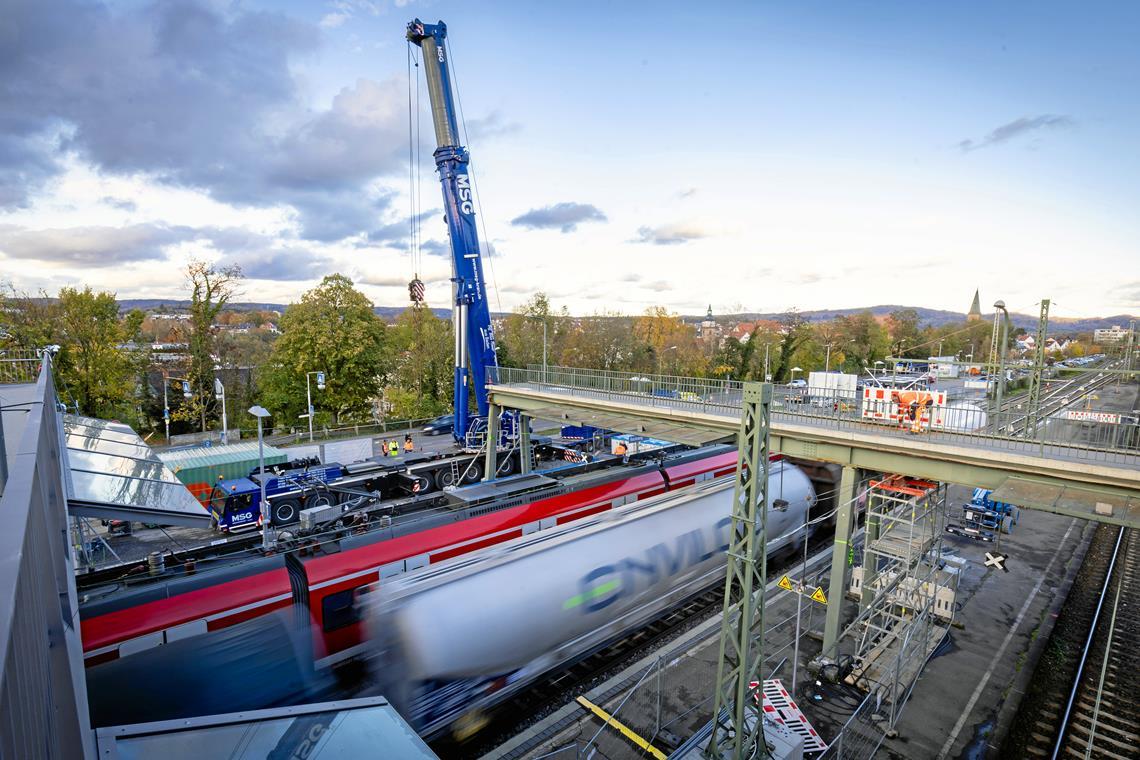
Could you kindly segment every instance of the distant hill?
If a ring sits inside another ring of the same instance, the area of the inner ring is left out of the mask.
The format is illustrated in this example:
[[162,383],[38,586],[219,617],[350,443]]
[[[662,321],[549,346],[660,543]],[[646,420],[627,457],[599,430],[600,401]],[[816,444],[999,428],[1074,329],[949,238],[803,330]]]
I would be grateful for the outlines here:
[[[872,307],[802,311],[798,314],[809,322],[820,322],[869,311],[876,316],[884,316],[901,309],[914,308],[922,325],[938,326],[949,323],[958,323],[964,320],[965,314],[961,312],[899,305],[877,305]],[[1132,317],[1124,314],[1100,318],[1050,318],[1051,332],[1086,332],[1115,325],[1126,326]],[[123,299],[119,301],[121,310],[139,309],[152,312],[183,311],[189,309],[189,301],[154,299]],[[230,309],[241,311],[258,310],[284,312],[287,304],[251,302],[236,302],[228,305]],[[762,319],[778,319],[783,316],[783,312],[767,313],[750,312],[741,314],[715,315],[718,320],[732,319],[742,321]],[[1036,328],[1038,316],[1012,313],[1011,321],[1018,329],[1031,330]],[[405,310],[406,306],[376,306],[373,311],[388,322],[393,321]],[[433,313],[439,318],[450,318],[450,308],[432,308]],[[705,315],[682,315],[687,322],[701,321]],[[992,314],[982,316],[986,320],[992,320]],[[498,318],[506,315],[496,312],[493,317]]]
[[[869,311],[876,317],[886,316],[895,311],[910,308],[917,313],[920,324],[924,326],[939,326],[952,323],[961,323],[966,315],[962,312],[898,305],[878,305],[869,307],[802,311],[797,313],[808,322],[822,322]],[[1126,326],[1132,317],[1125,314],[1106,317],[1088,318],[1050,318],[1050,332],[1066,331],[1076,333],[1117,325]],[[741,321],[749,321],[762,319],[777,320],[783,316],[785,312],[767,313],[751,313],[715,315],[718,319],[737,319]],[[1038,315],[1011,313],[1010,317],[1013,325],[1021,329],[1036,329]],[[704,315],[685,315],[686,321],[699,321]],[[982,316],[984,321],[993,321],[993,312]]]
[[[167,311],[176,313],[189,310],[190,302],[186,300],[141,299],[121,299],[119,302],[121,310],[139,309],[145,311],[162,313]],[[227,309],[238,311],[275,311],[281,313],[287,308],[287,304],[255,302],[234,302],[227,305]],[[395,307],[391,306],[376,306],[373,311],[379,316],[387,321],[392,321],[405,310],[406,306]],[[440,318],[450,318],[450,309],[432,308],[433,313]]]

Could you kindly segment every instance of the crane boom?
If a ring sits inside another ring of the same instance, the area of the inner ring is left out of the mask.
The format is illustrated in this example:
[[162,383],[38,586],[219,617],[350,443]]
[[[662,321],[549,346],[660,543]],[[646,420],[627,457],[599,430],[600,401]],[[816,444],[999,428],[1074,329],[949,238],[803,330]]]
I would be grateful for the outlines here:
[[469,153],[459,142],[458,125],[445,43],[447,26],[441,21],[436,24],[426,24],[417,19],[407,25],[407,39],[421,48],[437,146],[434,155],[441,182],[452,257],[455,301],[452,314],[455,339],[454,382],[455,437],[462,442],[472,422],[468,411],[469,375],[473,378],[478,414],[484,418],[488,413],[487,380],[497,367],[497,355],[475,218],[474,199],[469,170]]

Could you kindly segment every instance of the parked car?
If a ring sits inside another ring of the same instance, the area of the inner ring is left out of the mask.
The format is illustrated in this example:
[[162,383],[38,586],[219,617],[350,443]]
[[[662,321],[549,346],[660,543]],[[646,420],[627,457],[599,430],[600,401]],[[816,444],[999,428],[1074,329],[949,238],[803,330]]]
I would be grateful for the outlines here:
[[806,380],[802,378],[798,378],[793,380],[788,383],[788,388],[806,388],[808,384]]
[[421,429],[423,433],[429,435],[438,435],[452,432],[454,425],[454,415],[443,415],[432,420]]

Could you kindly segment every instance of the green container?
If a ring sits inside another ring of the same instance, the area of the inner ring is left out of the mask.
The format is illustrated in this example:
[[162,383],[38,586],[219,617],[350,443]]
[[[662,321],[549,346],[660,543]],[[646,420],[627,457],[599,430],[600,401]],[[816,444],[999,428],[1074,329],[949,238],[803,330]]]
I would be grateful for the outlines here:
[[[157,455],[204,505],[217,479],[245,477],[258,466],[258,444],[253,442],[217,446],[204,446],[161,452]],[[264,461],[267,466],[285,463],[290,459],[286,452],[270,446],[264,446]]]

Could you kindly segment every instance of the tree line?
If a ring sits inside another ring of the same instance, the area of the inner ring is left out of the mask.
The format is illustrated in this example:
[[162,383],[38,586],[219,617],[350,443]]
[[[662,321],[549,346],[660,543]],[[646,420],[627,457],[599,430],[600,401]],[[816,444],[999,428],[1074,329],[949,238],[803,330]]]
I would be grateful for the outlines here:
[[[82,414],[127,422],[141,431],[158,432],[163,428],[163,404],[169,403],[172,433],[216,430],[221,415],[214,382],[224,384],[230,428],[251,427],[245,410],[257,403],[269,409],[276,429],[304,428],[308,392],[312,396],[315,426],[330,427],[429,417],[451,411],[453,326],[422,305],[411,305],[390,325],[375,315],[372,302],[344,274],[331,274],[286,309],[277,326],[279,334],[262,330],[237,333],[222,328],[227,324],[266,323],[269,315],[236,318],[228,308],[240,291],[244,279],[239,268],[191,262],[185,270],[189,314],[162,334],[181,338],[174,353],[151,350],[153,328],[144,334],[145,315],[136,309],[123,314],[113,293],[64,287],[55,298],[16,293],[9,285],[0,289],[0,348],[59,346],[55,367],[61,398]],[[865,312],[810,324],[792,310],[775,320],[696,325],[660,306],[634,316],[610,312],[575,318],[541,292],[496,325],[500,365],[522,367],[546,364],[640,373],[755,380],[769,376],[777,383],[823,368],[859,373],[895,357],[953,356],[982,363],[989,352],[991,323],[981,321],[923,327],[914,309],[900,309],[881,319]],[[315,385],[317,372],[324,374],[324,388]]]

